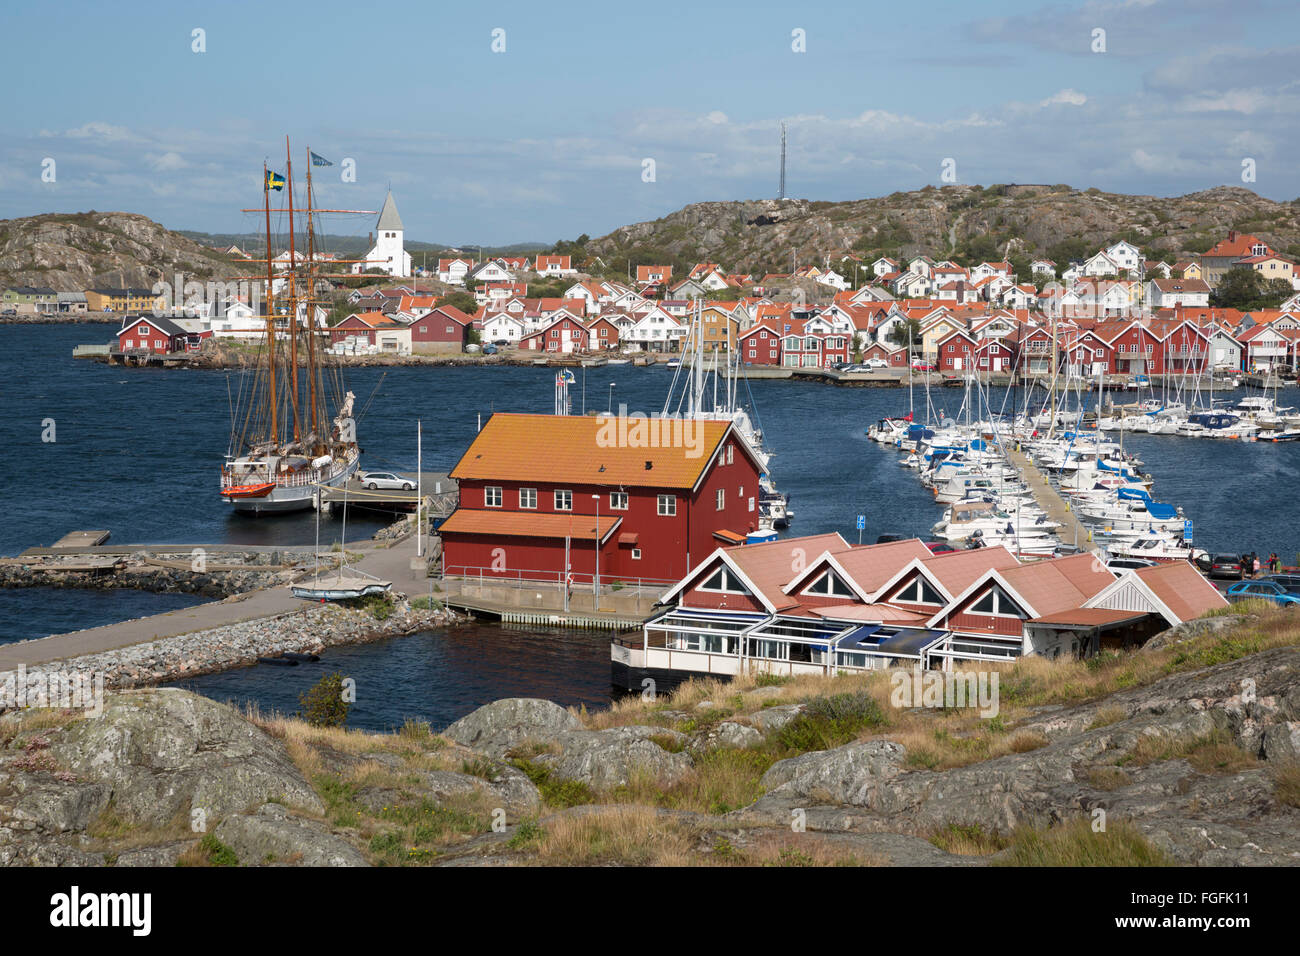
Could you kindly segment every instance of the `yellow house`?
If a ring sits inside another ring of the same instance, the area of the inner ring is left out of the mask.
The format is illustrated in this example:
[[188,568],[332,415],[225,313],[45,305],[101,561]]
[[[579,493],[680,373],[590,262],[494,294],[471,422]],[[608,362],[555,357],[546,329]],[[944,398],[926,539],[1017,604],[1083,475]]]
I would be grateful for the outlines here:
[[112,312],[117,313],[154,311],[164,308],[163,297],[148,289],[117,288],[85,289],[87,312]]
[[1275,254],[1266,254],[1242,258],[1235,264],[1255,269],[1263,279],[1283,279],[1291,284],[1294,273],[1294,264],[1289,260]]
[[920,335],[921,352],[926,355],[933,356],[938,354],[938,343],[956,331],[964,331],[964,326],[953,319],[948,317],[941,317],[920,328]]
[[[701,316],[702,343],[704,352],[717,351],[727,351],[737,340],[740,333],[740,323],[729,308],[716,304],[702,309]],[[688,335],[683,350],[688,351],[695,347],[693,333]]]

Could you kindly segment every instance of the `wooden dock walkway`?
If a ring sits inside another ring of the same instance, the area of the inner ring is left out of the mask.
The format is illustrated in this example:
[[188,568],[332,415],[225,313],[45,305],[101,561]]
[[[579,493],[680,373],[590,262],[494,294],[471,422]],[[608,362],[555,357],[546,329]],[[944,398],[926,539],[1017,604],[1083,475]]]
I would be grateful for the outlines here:
[[1012,462],[1020,471],[1040,508],[1047,514],[1048,519],[1059,524],[1056,534],[1062,544],[1075,545],[1082,549],[1096,553],[1100,548],[1092,539],[1091,531],[1077,517],[1064,498],[1049,482],[1047,478],[1028,456],[1015,447],[1009,447],[1006,452]]

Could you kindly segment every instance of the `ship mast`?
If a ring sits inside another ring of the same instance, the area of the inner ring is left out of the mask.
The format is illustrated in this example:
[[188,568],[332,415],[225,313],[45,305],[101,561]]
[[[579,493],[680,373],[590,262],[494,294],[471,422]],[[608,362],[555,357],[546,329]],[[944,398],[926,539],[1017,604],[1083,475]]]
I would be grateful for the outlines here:
[[319,440],[318,399],[316,387],[316,358],[315,354],[316,340],[314,321],[316,282],[314,271],[314,221],[311,151],[308,147],[309,154],[306,168],[307,196],[307,257],[306,262],[308,282],[307,314],[306,319],[307,337],[306,341],[308,388],[309,394],[310,433],[317,437],[314,453],[319,453]]
[[289,225],[289,248],[288,295],[289,309],[290,351],[288,368],[291,384],[290,403],[293,419],[293,437],[295,442],[299,442],[301,438],[299,407],[300,390],[297,357],[298,327],[297,314],[298,302],[295,282],[296,276],[295,232],[296,226],[294,217],[291,155],[288,136],[286,136],[286,174],[288,193]]
[[266,263],[267,267],[266,290],[266,330],[268,361],[268,392],[270,417],[269,424],[269,441],[274,444],[278,442],[277,394],[276,387],[273,294],[273,272],[269,196],[269,170],[264,162],[264,203],[266,230]]

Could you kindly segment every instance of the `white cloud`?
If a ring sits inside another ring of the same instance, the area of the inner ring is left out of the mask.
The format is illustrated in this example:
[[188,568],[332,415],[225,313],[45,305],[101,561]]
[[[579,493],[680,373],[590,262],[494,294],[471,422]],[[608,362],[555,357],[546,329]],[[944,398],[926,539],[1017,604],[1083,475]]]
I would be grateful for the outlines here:
[[172,150],[162,154],[146,154],[146,160],[155,171],[165,172],[187,168],[190,164],[177,153]]
[[1057,105],[1083,106],[1088,100],[1088,96],[1076,90],[1067,88],[1061,90],[1040,102],[1039,106],[1046,107]]

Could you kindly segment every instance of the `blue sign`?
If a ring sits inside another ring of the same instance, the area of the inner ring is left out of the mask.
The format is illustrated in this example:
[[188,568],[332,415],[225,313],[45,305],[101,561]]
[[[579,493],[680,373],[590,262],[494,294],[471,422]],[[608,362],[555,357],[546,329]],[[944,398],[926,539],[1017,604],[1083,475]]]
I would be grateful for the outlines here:
[[856,529],[861,530],[865,529],[865,515],[858,515],[856,521]]
[[1183,537],[1185,542],[1189,544],[1193,542],[1193,522],[1190,518],[1184,521],[1184,526]]

